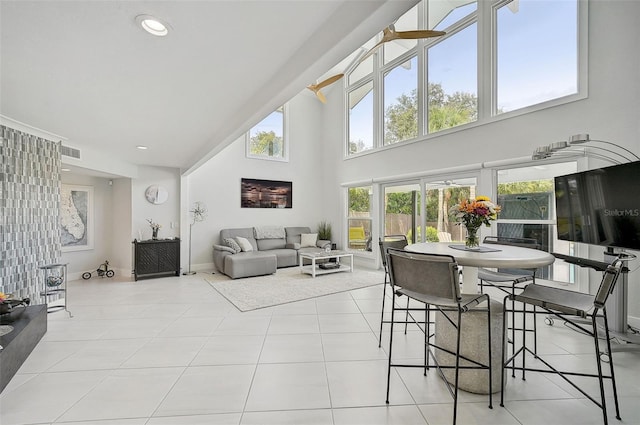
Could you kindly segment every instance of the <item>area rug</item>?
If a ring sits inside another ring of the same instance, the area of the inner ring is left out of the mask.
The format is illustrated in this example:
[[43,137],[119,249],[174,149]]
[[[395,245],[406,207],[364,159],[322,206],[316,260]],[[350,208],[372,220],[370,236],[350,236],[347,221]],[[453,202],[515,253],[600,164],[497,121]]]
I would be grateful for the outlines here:
[[384,282],[384,271],[358,270],[321,275],[314,278],[307,274],[302,274],[297,266],[278,270],[275,274],[250,278],[232,279],[220,273],[204,278],[208,283],[242,312],[288,303],[380,284]]

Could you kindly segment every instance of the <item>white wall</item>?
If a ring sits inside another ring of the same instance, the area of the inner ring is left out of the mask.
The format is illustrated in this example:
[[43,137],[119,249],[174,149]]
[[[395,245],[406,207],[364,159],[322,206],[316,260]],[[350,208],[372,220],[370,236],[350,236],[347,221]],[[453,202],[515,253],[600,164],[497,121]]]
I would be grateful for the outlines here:
[[67,271],[71,280],[79,278],[82,272],[96,270],[105,260],[109,260],[112,266],[112,248],[113,244],[112,231],[112,221],[114,206],[112,196],[112,187],[109,183],[110,179],[62,172],[61,177],[61,183],[66,184],[89,186],[93,187],[94,204],[93,208],[94,212],[93,249],[79,251],[63,252],[61,257],[62,263],[68,263]]
[[132,266],[132,246],[131,242],[132,226],[132,180],[128,178],[113,179],[112,192],[112,219],[111,226],[112,242],[111,265],[115,269],[117,274],[121,276],[131,276]]
[[[138,178],[131,180],[131,209],[132,215],[131,240],[136,239],[142,240],[151,239],[152,232],[148,219],[162,226],[158,234],[158,238],[171,238],[180,236],[180,173],[177,168],[138,166]],[[158,205],[147,202],[145,195],[146,189],[152,185],[159,185],[168,190],[168,199],[165,203]]]
[[[314,230],[320,221],[325,220],[331,208],[327,205],[324,179],[332,173],[332,168],[324,166],[322,152],[329,147],[321,136],[324,130],[322,123],[322,104],[312,96],[305,93],[294,98],[289,105],[289,163],[245,158],[245,138],[237,140],[200,168],[188,176],[188,206],[199,200],[207,205],[209,213],[206,221],[193,226],[192,270],[212,269],[212,245],[219,242],[219,231],[224,228],[247,227],[264,225],[307,226]],[[241,178],[267,179],[289,181],[293,183],[293,207],[289,209],[260,209],[240,208],[240,186]]]

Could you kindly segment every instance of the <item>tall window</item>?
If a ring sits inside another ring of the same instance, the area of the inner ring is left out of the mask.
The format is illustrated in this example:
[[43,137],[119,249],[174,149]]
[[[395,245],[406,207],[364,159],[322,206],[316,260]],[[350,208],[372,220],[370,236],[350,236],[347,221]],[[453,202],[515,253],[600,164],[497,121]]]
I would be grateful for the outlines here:
[[518,0],[499,7],[496,12],[497,42],[497,113],[506,112],[576,93],[578,89],[578,73],[577,0],[555,1]]
[[353,250],[364,251],[372,251],[372,239],[371,232],[372,228],[371,205],[372,186],[365,186],[363,187],[352,187],[348,189],[348,216],[347,220],[348,226],[348,248]]
[[373,83],[371,81],[348,93],[349,111],[349,153],[356,153],[373,148]]
[[[570,163],[550,164],[540,166],[519,168],[498,171],[497,203],[502,207],[497,223],[497,235],[504,237],[527,238],[535,239],[544,251],[575,255],[573,242],[557,240],[554,207],[554,176],[567,174],[577,171],[575,162]],[[557,262],[538,271],[536,277],[571,283],[575,282],[575,267],[561,262]]]
[[[391,40],[370,51],[381,39],[382,32],[362,46],[362,51],[367,53],[367,59],[346,70],[348,113],[347,155],[379,149],[402,142],[427,140],[440,131],[489,122],[583,98],[585,94],[578,89],[586,86],[586,72],[587,56],[577,54],[585,50],[579,35],[587,33],[583,29],[587,24],[587,0],[581,0],[424,0],[394,22],[395,31],[430,30],[445,31],[446,35],[415,40],[401,39]],[[366,134],[362,135],[361,128],[366,128]]]
[[417,60],[416,56],[397,66],[387,73],[384,78],[384,144],[390,144],[418,137],[418,115],[417,92]]
[[[388,186],[384,188],[384,235],[405,235],[410,242],[422,242],[420,209],[421,207],[421,192],[419,184],[415,183],[413,184],[408,184]],[[429,234],[426,239],[429,240]]]
[[428,49],[427,57],[428,63],[428,88],[427,92],[428,110],[428,133],[432,133],[464,124],[477,120],[477,24],[473,24]]
[[253,158],[268,159],[284,161],[288,160],[288,147],[285,141],[285,106],[279,108],[264,119],[249,131],[247,139],[247,156]]

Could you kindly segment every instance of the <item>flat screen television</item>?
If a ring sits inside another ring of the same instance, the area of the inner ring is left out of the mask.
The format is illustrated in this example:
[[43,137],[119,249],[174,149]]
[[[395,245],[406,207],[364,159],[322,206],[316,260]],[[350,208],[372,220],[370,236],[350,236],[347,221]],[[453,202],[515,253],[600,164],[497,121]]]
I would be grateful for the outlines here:
[[628,163],[555,177],[555,190],[557,229],[558,239],[604,246],[640,250],[640,161]]

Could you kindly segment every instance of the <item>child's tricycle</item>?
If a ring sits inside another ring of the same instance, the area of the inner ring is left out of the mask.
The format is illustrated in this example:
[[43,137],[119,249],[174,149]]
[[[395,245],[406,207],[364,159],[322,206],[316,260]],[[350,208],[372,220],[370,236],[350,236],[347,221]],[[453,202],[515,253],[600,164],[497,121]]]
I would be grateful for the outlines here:
[[[109,264],[108,260],[105,260],[105,262],[101,264],[97,270],[96,271],[99,277],[103,277],[105,276],[110,278],[114,276],[115,274],[114,270],[110,269],[109,268]],[[86,272],[82,274],[82,278],[86,280],[90,279],[92,276],[92,272]]]

